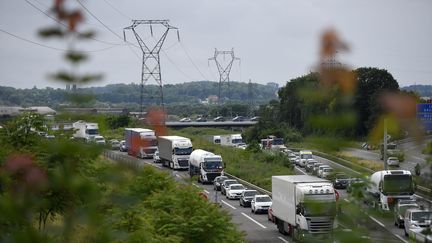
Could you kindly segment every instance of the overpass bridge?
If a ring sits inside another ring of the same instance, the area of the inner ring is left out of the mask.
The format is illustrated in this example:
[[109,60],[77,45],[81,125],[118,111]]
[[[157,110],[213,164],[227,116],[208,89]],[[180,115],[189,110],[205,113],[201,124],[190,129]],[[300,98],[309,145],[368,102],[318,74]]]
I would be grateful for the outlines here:
[[258,121],[229,121],[217,122],[213,121],[201,122],[194,122],[196,121],[187,122],[169,121],[164,124],[168,127],[175,128],[196,127],[238,127],[240,128],[247,127],[255,125]]

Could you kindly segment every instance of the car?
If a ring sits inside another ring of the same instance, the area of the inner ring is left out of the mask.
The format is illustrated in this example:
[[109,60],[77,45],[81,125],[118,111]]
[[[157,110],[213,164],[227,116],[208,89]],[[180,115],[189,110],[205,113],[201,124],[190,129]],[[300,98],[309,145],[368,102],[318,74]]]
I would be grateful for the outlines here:
[[251,118],[250,117],[250,121],[258,121],[260,117],[259,116],[255,116]]
[[330,168],[330,166],[324,164],[320,166],[319,165],[317,172],[317,176],[321,178],[322,178],[322,175],[324,168]]
[[92,141],[99,145],[105,145],[106,143],[106,142],[103,136],[98,135],[94,137]]
[[268,212],[268,210],[272,204],[272,199],[267,195],[255,195],[251,202],[251,212],[255,213],[255,214],[259,212]]
[[153,155],[153,163],[161,163],[161,160],[159,154],[159,150],[156,150]]
[[228,177],[226,176],[218,176],[214,179],[213,183],[215,192],[216,191],[220,191],[221,190],[221,186],[223,181],[228,179]]
[[239,199],[244,190],[246,190],[246,189],[242,184],[236,183],[238,184],[230,184],[226,190],[226,192],[225,194],[227,199]]
[[196,122],[207,122],[207,119],[203,117],[198,117],[196,120]]
[[123,152],[127,152],[126,142],[127,141],[123,140],[121,141],[120,142],[120,151]]
[[350,180],[348,176],[346,174],[342,173],[336,173],[334,176],[333,180],[333,184],[334,188],[339,189],[343,189],[347,188],[348,184]]
[[410,229],[426,229],[426,228],[431,226],[432,224],[432,211],[426,210],[422,208],[410,208],[405,211],[404,222],[404,230],[405,236],[408,236],[408,233]]
[[399,159],[396,157],[389,157],[387,160],[387,165],[390,166],[399,167]]
[[404,219],[406,210],[412,208],[419,208],[419,205],[413,200],[408,201],[406,200],[399,200],[397,204],[395,205],[394,210],[394,225],[398,227],[399,228],[403,228],[404,226]]
[[218,116],[212,120],[216,122],[221,122],[225,121],[225,118],[222,116]]
[[311,172],[313,176],[314,175],[317,176],[318,174],[318,170],[320,166],[324,165],[323,163],[319,162],[317,163],[315,163],[313,167]]
[[113,139],[109,141],[111,148],[111,149],[115,150],[119,150],[120,148],[120,142],[118,140],[114,139]]
[[191,119],[187,117],[181,119],[178,121],[183,122],[191,122]]
[[362,186],[363,188],[366,184],[364,180],[360,178],[351,178],[348,183],[346,189],[348,193],[351,193],[355,191],[362,192]]
[[330,168],[323,168],[322,172],[321,173],[321,178],[328,179],[331,177],[334,172],[334,170],[333,169],[329,167]]
[[55,135],[47,135],[49,134],[45,135],[45,138],[50,140],[55,139]]
[[306,170],[306,172],[311,172],[314,164],[318,163],[319,162],[314,159],[310,159],[308,160],[307,160],[305,168]]
[[296,157],[295,162],[294,160],[294,165],[299,166],[300,166],[300,157]]
[[241,122],[245,120],[243,116],[237,116],[233,118],[232,121],[237,122]]
[[289,161],[294,165],[295,165],[295,161],[297,158],[297,156],[293,153],[289,153],[288,156]]
[[239,205],[245,207],[250,207],[251,203],[252,200],[254,196],[258,194],[258,191],[254,190],[244,190],[240,197],[239,204]]
[[274,218],[273,213],[272,206],[270,206],[268,210],[267,217],[268,215],[268,220],[274,223],[275,221],[275,216]]
[[226,194],[226,189],[230,186],[228,185],[234,184],[238,184],[237,180],[231,179],[226,179],[228,180],[224,180],[222,183],[221,188],[221,194],[224,195]]

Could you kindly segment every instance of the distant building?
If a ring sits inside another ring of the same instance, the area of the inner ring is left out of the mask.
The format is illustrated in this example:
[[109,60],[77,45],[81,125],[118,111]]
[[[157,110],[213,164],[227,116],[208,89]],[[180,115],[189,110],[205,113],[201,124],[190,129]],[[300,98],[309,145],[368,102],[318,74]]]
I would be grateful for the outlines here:
[[129,113],[128,109],[124,108],[64,108],[63,110],[66,112],[84,114],[109,114],[118,115],[125,114],[129,114]]
[[218,97],[217,95],[211,95],[209,96],[208,96],[206,100],[208,104],[214,104],[218,103],[219,98]]
[[25,108],[21,107],[0,107],[0,116],[3,117],[17,116],[25,112],[32,112],[43,115],[55,115],[57,112],[49,107],[41,106],[29,107]]

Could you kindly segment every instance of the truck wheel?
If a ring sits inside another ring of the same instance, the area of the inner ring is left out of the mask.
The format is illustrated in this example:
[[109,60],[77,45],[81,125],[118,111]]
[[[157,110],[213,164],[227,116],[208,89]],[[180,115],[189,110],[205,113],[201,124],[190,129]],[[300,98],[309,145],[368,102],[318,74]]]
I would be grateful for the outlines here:
[[303,237],[301,233],[301,231],[298,226],[297,224],[297,226],[293,228],[293,239],[297,241],[301,242],[303,241]]
[[404,232],[405,236],[408,236],[408,234],[404,226]]
[[285,221],[279,220],[277,220],[277,226],[279,233],[282,233],[280,234],[285,235],[286,233],[283,226],[284,222]]

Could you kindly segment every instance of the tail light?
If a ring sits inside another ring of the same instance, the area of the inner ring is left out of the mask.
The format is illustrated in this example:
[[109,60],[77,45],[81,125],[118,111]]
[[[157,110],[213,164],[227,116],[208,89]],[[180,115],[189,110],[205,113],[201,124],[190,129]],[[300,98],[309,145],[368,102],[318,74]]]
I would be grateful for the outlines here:
[[393,199],[395,198],[388,197],[387,200],[388,204],[393,204],[395,200]]

